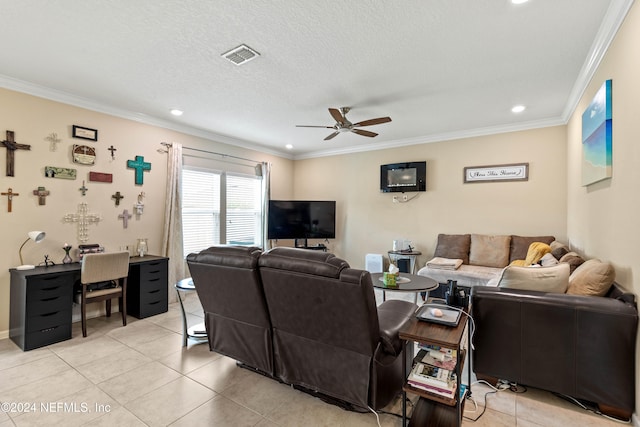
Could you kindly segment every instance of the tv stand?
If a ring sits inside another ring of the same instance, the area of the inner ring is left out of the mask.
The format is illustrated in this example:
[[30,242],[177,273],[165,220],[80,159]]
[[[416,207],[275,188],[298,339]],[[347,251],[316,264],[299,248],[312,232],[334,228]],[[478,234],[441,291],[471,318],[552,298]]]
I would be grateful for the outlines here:
[[303,238],[305,239],[295,239],[294,242],[295,247],[298,248],[312,250],[321,250],[326,252],[327,251],[327,247],[323,244],[321,243],[314,246],[309,246],[308,243],[307,238]]

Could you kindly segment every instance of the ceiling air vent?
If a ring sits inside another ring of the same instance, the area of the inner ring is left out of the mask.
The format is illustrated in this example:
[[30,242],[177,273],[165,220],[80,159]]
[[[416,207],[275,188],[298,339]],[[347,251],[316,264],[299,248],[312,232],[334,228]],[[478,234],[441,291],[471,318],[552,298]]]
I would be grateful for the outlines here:
[[230,61],[236,65],[241,65],[251,60],[256,58],[260,55],[258,52],[243,44],[221,55],[223,57]]

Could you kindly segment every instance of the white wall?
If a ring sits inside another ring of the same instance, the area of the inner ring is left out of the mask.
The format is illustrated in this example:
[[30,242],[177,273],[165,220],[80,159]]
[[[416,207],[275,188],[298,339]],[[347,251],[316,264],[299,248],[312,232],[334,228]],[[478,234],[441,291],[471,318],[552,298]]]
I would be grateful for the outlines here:
[[[418,259],[421,266],[433,255],[438,233],[466,233],[540,235],[552,235],[561,240],[566,239],[566,135],[564,126],[547,128],[377,151],[296,161],[294,176],[294,193],[297,199],[329,199],[337,201],[337,238],[330,245],[332,251],[348,260],[352,266],[362,268],[366,253],[386,254],[392,247],[392,240],[400,238],[409,239],[423,255]],[[407,203],[392,203],[392,195],[379,192],[380,164],[423,160],[427,162],[427,192],[407,194],[419,196]],[[529,180],[521,182],[463,183],[463,167],[517,163],[529,163]]]
[[[640,127],[637,122],[640,115],[640,57],[637,52],[640,41],[640,6],[636,3],[631,9],[568,124],[567,188],[568,214],[567,234],[572,245],[588,256],[612,262],[616,270],[616,281],[635,294],[640,296],[640,259],[638,252],[640,197],[638,190],[640,180]],[[581,187],[581,116],[602,84],[606,79],[612,79],[613,125],[613,178],[585,187]],[[640,382],[640,365],[636,362],[636,415],[640,404],[640,394],[637,387]],[[640,420],[636,419],[636,425],[640,425]]]
[[[6,130],[14,130],[16,142],[31,145],[30,150],[16,150],[15,155],[15,177],[5,177],[5,148],[0,148],[0,192],[6,192],[10,186],[19,195],[13,198],[13,212],[7,213],[7,196],[0,197],[0,219],[3,243],[0,247],[0,338],[8,337],[10,301],[9,297],[10,269],[20,265],[18,250],[31,230],[46,231],[46,239],[38,244],[28,241],[23,250],[24,263],[39,264],[47,253],[57,264],[64,257],[63,244],[69,242],[76,249],[78,245],[76,225],[62,222],[63,215],[76,212],[79,203],[87,202],[90,212],[102,215],[102,221],[89,227],[89,243],[101,243],[108,251],[114,251],[125,245],[135,245],[137,238],[148,238],[150,254],[160,254],[164,215],[166,176],[166,154],[159,153],[160,142],[181,142],[185,147],[200,148],[273,163],[272,185],[274,194],[284,198],[292,196],[291,177],[293,170],[292,161],[175,132],[7,90],[0,89],[0,140],[4,140]],[[74,164],[71,159],[71,148],[74,143],[97,147],[97,160],[94,166]],[[144,160],[151,163],[151,170],[144,173],[144,184],[140,186],[134,184],[134,171],[126,167],[126,160],[134,159],[136,155],[144,156]],[[78,175],[76,180],[44,178],[44,166],[54,166],[77,169]],[[131,217],[126,230],[118,216],[126,208],[131,214],[138,195],[142,191],[146,194],[144,213],[139,217]],[[98,130],[98,141],[94,142],[70,137],[73,124]],[[113,183],[88,182],[89,171],[113,174]],[[45,186],[50,193],[44,206],[38,205],[38,198],[31,193],[39,186]],[[62,141],[55,151],[50,151],[50,143],[44,139],[54,131]],[[125,196],[117,207],[111,197],[117,190]],[[84,179],[88,190],[84,198],[79,190]],[[111,144],[117,149],[114,161],[107,149]]]

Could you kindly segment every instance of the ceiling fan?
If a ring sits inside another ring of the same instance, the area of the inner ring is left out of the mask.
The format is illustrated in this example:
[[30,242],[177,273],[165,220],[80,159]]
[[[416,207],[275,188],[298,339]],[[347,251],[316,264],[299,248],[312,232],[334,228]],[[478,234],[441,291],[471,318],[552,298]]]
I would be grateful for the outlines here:
[[321,128],[334,129],[335,131],[324,139],[325,141],[333,138],[343,132],[352,132],[362,136],[373,137],[377,136],[379,134],[366,130],[356,129],[356,127],[375,125],[390,122],[392,118],[388,117],[382,117],[363,121],[353,124],[346,118],[346,114],[350,111],[350,107],[341,107],[340,109],[330,108],[328,110],[332,117],[336,120],[336,124],[332,126],[322,126],[298,125],[295,127],[304,127]]

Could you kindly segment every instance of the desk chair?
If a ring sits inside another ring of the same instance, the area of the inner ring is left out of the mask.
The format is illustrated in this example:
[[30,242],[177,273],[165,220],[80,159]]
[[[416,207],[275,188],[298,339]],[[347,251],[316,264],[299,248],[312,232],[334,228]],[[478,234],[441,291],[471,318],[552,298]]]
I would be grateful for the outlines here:
[[[81,282],[82,290],[80,297],[83,337],[87,337],[86,326],[86,305],[90,303],[97,302],[106,301],[106,313],[109,318],[111,314],[111,299],[118,297],[119,301],[120,310],[122,314],[123,326],[126,326],[126,290],[129,265],[129,252],[118,252],[116,253],[105,253],[87,254],[83,257],[81,269]],[[88,285],[102,282],[113,282],[115,287],[92,290],[87,289]]]

